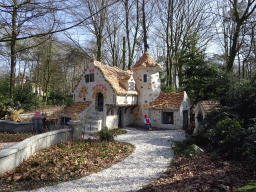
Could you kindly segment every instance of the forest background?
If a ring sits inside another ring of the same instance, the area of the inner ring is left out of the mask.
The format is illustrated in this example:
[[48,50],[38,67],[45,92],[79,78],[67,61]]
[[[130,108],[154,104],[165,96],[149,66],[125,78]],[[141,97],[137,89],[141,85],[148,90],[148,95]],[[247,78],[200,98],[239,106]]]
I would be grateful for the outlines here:
[[147,48],[149,53],[156,61],[164,66],[164,70],[161,74],[162,82],[162,88],[165,92],[186,90],[193,103],[203,99],[219,99],[230,87],[231,83],[249,81],[253,79],[255,74],[255,12],[256,4],[254,0],[176,0],[88,0],[62,1],[48,0],[0,0],[0,13],[1,23],[0,28],[1,64],[0,81],[0,102],[2,108],[20,101],[27,110],[50,104],[56,99],[57,104],[61,104],[64,99],[67,105],[72,102],[71,92],[89,60],[93,56],[104,64],[129,70]]

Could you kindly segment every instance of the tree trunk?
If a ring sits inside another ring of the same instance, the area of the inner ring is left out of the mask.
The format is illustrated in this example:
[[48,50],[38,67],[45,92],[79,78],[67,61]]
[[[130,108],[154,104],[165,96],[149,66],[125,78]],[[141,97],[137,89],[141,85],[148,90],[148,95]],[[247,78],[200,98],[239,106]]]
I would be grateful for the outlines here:
[[146,24],[145,11],[145,0],[143,0],[142,10],[143,18],[143,27],[144,41],[144,52],[147,52],[148,49],[147,38]]
[[16,25],[17,19],[17,0],[13,0],[13,4],[12,21],[12,25],[11,42],[11,66],[10,83],[10,93],[12,98],[13,96],[13,91],[15,84],[15,76],[16,58],[16,47],[17,29],[17,23]]
[[237,45],[240,32],[241,27],[241,23],[239,22],[236,27],[234,36],[232,40],[232,44],[229,56],[228,55],[227,67],[227,71],[231,71],[233,67],[234,62],[237,52]]
[[125,70],[126,62],[126,44],[125,37],[123,37],[123,70]]

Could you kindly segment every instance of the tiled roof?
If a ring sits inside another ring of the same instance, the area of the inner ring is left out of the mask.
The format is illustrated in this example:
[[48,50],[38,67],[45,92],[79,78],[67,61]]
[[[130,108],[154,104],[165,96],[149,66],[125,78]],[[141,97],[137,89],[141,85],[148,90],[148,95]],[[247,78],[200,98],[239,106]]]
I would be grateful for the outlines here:
[[149,103],[150,106],[154,108],[165,108],[169,107],[178,108],[181,106],[184,96],[185,92],[177,93],[171,92],[173,93],[165,93],[161,91],[158,97],[153,101]]
[[207,100],[205,101],[199,101],[199,102],[202,106],[206,114],[207,113],[211,111],[219,109],[221,106],[220,102],[218,101],[211,101]]
[[123,93],[127,93],[127,91],[125,87],[121,82],[128,81],[133,73],[131,70],[127,70],[127,71],[122,70],[117,67],[111,67],[106,65],[102,65],[101,62],[95,61],[95,67],[99,69],[105,77],[106,79],[114,90],[118,93],[118,92]]
[[161,65],[156,62],[149,54],[148,52],[145,52],[135,65],[132,68],[132,70],[134,70],[138,68],[144,67],[146,68],[150,67],[150,68],[158,66],[161,67]]
[[76,102],[74,103],[70,106],[65,109],[64,110],[63,114],[68,116],[72,116],[74,113],[79,114],[89,107],[92,102],[91,101],[88,101],[84,102]]

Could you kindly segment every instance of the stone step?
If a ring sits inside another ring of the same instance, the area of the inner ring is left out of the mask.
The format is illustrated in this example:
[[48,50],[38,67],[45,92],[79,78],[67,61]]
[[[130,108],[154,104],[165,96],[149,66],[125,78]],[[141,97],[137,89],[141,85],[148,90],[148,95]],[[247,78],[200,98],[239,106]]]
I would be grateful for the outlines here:
[[91,126],[86,126],[86,129],[82,131],[85,131],[85,133],[94,133],[99,131],[99,127],[92,126],[90,127]]
[[102,116],[97,116],[89,114],[87,117],[87,119],[101,120],[102,118]]
[[101,125],[102,124],[102,120],[88,119],[87,119],[86,123],[89,124],[97,125]]
[[97,124],[87,124],[85,125],[86,129],[91,129],[89,128],[94,129],[100,129],[101,127],[101,125]]

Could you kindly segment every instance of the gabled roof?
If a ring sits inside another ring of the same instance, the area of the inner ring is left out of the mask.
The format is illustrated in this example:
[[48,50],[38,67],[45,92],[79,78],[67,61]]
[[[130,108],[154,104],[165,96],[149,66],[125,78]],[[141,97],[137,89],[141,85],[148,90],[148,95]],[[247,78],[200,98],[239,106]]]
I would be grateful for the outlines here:
[[219,101],[214,101],[206,100],[204,101],[199,101],[199,102],[202,106],[206,114],[207,113],[211,111],[216,110],[221,108],[221,105]]
[[90,101],[87,101],[83,102],[76,102],[74,103],[70,106],[63,110],[65,111],[61,114],[65,115],[70,116],[74,114],[74,113],[79,114],[88,108],[92,102]]
[[135,70],[141,68],[146,68],[159,67],[161,68],[162,66],[155,61],[149,54],[148,52],[145,52],[142,56],[132,68],[132,70]]
[[129,90],[126,90],[124,84],[123,86],[122,82],[127,81],[128,81],[133,74],[133,72],[129,70],[125,71],[120,69],[117,67],[111,67],[106,65],[102,65],[101,62],[95,61],[95,67],[99,69],[102,73],[103,75],[106,79],[113,89],[114,90],[118,93],[125,93]]
[[179,108],[181,106],[185,93],[186,92],[177,93],[171,92],[173,93],[165,93],[161,91],[158,97],[153,101],[149,103],[150,106],[154,108],[171,108]]
[[[104,65],[100,62],[94,58],[89,61],[95,63],[95,68],[99,69],[107,81],[115,92],[120,93],[128,93],[128,91],[122,83],[123,83],[126,81],[128,81],[133,74],[132,70],[125,70],[127,71],[122,70],[115,66],[116,67],[112,67],[105,65]],[[87,70],[86,68],[80,77],[72,92],[74,91],[83,78],[82,77]],[[134,92],[133,93],[134,95]]]

